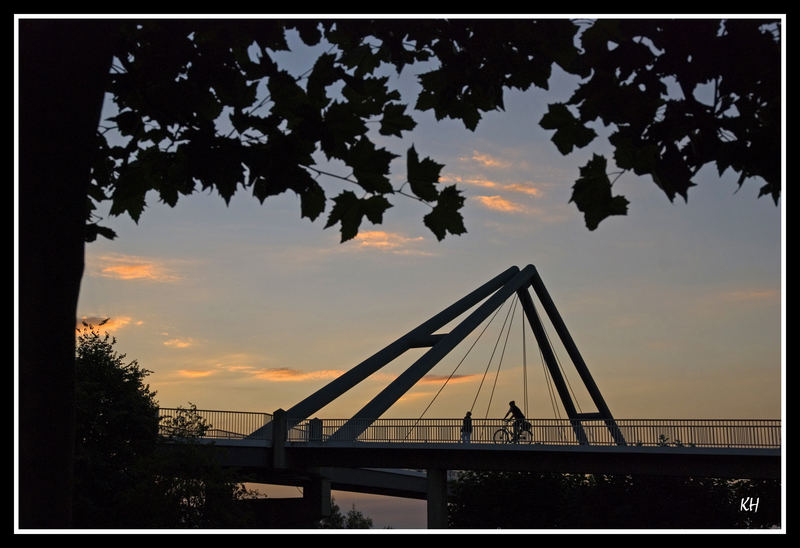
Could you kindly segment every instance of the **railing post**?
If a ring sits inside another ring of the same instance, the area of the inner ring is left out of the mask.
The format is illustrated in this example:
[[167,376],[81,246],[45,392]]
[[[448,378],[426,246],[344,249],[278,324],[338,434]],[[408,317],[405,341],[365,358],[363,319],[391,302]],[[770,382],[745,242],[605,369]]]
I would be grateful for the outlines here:
[[314,418],[309,421],[309,430],[308,441],[315,442],[322,441],[323,429],[323,424],[322,420],[318,418]]
[[272,444],[272,466],[276,469],[281,469],[286,467],[285,445],[287,434],[287,422],[286,411],[279,409],[273,413]]

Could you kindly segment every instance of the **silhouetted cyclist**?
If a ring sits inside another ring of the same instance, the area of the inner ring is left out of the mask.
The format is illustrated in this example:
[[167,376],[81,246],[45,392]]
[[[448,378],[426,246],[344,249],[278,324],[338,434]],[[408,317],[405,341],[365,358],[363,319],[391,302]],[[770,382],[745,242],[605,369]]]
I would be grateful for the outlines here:
[[523,412],[516,406],[513,400],[509,402],[509,409],[504,417],[505,420],[510,414],[514,418],[513,426],[514,436],[513,441],[519,441],[520,430],[522,429],[525,419]]

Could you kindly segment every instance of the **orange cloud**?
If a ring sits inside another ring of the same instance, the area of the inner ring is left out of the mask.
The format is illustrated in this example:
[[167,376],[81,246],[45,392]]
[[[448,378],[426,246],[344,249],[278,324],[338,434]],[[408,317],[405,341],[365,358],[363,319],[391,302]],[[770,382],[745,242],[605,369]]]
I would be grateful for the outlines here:
[[[120,329],[131,323],[132,318],[125,316],[113,317],[91,316],[84,316],[76,321],[76,329],[81,330],[86,328],[86,324],[93,327],[98,331],[105,332],[105,331],[112,332]],[[144,322],[138,321],[133,325],[142,325]]]
[[120,255],[97,257],[99,264],[91,274],[103,277],[124,280],[146,280],[160,282],[174,282],[182,278],[160,261],[140,257]]
[[776,298],[780,295],[777,290],[740,290],[726,293],[722,296],[725,300],[734,301],[743,301],[764,300]]
[[457,175],[447,174],[440,177],[440,182],[446,183],[450,182],[455,183],[466,184],[488,188],[496,188],[500,186],[498,183],[484,178],[467,178]]
[[201,378],[210,376],[214,374],[214,371],[206,370],[205,371],[199,370],[179,370],[178,374],[184,377],[193,378]]
[[402,395],[397,401],[397,403],[407,403],[415,401],[424,398],[430,398],[434,392],[410,392]]
[[472,374],[468,375],[454,375],[449,377],[444,375],[426,375],[418,382],[421,384],[440,384],[449,379],[448,383],[463,383],[472,381],[481,377],[479,374]]
[[193,339],[189,338],[182,339],[178,338],[174,338],[163,342],[162,345],[175,348],[187,348],[193,345],[194,343]]
[[498,195],[491,196],[476,196],[473,198],[486,208],[506,213],[527,213],[528,209],[524,205],[505,199]]
[[277,382],[299,382],[311,380],[328,379],[337,378],[345,372],[341,370],[322,370],[306,372],[288,368],[273,368],[271,369],[266,369],[249,371],[254,377],[259,379]]
[[500,160],[487,154],[482,154],[477,151],[473,151],[471,159],[486,167],[505,168],[510,166],[512,164],[509,162]]
[[424,237],[409,238],[396,233],[381,231],[368,231],[361,232],[354,238],[354,242],[358,244],[360,248],[372,248],[396,254],[405,254],[428,255],[431,254],[413,247],[419,243],[424,241]]
[[533,196],[541,196],[542,193],[540,189],[536,187],[531,184],[512,183],[512,184],[503,185],[502,189],[505,190],[523,193]]
[[456,175],[447,174],[440,177],[440,181],[445,183],[450,182],[471,185],[486,188],[492,188],[501,191],[516,192],[538,197],[542,196],[542,191],[532,183],[500,183],[484,178],[466,178]]

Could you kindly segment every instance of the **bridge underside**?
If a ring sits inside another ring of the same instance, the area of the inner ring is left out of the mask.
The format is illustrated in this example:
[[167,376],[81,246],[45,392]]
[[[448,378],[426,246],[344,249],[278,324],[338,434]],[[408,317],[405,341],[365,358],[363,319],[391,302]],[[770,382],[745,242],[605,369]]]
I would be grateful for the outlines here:
[[[466,446],[455,444],[355,444],[287,444],[284,448],[286,469],[317,474],[321,468],[361,469],[366,468],[392,469],[495,470],[570,473],[666,475],[730,478],[776,479],[780,477],[781,465],[780,449],[751,449],[685,448],[565,446],[514,446],[508,445]],[[280,470],[272,466],[272,447],[252,444],[235,444],[231,442],[220,455],[225,465],[266,475],[281,474]]]
[[[301,487],[324,477],[329,482],[331,490],[414,499],[426,500],[427,480],[425,473],[412,474],[400,469],[377,469],[338,467],[309,467],[302,471],[288,471],[256,466],[242,467],[237,459],[236,469],[238,473],[237,481]],[[229,461],[223,459],[223,466],[230,466]]]

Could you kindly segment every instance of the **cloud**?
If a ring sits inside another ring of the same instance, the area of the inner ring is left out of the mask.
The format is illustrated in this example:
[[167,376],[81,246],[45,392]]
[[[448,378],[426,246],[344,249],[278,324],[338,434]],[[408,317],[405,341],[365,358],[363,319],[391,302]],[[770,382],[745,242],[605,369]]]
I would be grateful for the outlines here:
[[[83,316],[76,321],[76,329],[81,330],[86,327],[84,323],[93,327],[98,331],[104,332],[106,331],[111,332],[116,331],[132,323],[132,318],[127,316],[110,317],[93,315],[94,316]],[[138,321],[133,324],[136,325],[142,325],[143,321]]]
[[258,379],[276,382],[298,382],[323,379],[333,379],[342,375],[345,372],[341,370],[321,370],[306,372],[289,368],[272,368],[270,369],[264,369],[245,371],[249,374]]
[[468,159],[476,162],[485,167],[500,168],[506,168],[512,165],[507,161],[501,160],[488,154],[484,154],[479,152],[480,151],[474,150],[472,156]]
[[[233,353],[221,356],[206,358],[195,361],[194,365],[198,366],[198,370],[183,370],[179,372],[181,376],[190,377],[205,377],[213,374],[226,379],[254,379],[273,382],[294,382],[313,381],[321,379],[332,379],[340,376],[345,372],[341,370],[331,369],[307,371],[285,367],[264,367],[264,363],[272,360],[261,355],[254,355],[243,353]],[[176,339],[176,341],[185,342],[182,340]],[[194,342],[189,338],[190,344]],[[176,347],[181,348],[176,342]]]
[[499,188],[500,184],[485,178],[479,177],[466,178],[458,175],[447,174],[440,177],[440,182],[445,183],[454,183],[465,184],[487,188]]
[[756,289],[752,290],[740,290],[727,292],[722,295],[722,299],[729,301],[759,301],[775,299],[779,296],[779,292],[776,290],[761,290]]
[[487,196],[479,195],[472,198],[485,207],[489,209],[506,213],[528,213],[531,211],[525,205],[506,199],[498,195]]
[[409,403],[423,398],[427,399],[431,397],[435,393],[431,392],[419,391],[417,392],[408,392],[402,395],[397,401],[397,403]]
[[165,346],[175,348],[187,348],[194,345],[195,341],[189,337],[187,338],[176,338],[165,341],[162,344]]
[[202,378],[210,376],[216,373],[215,371],[211,370],[179,370],[177,373],[181,376],[191,378]]
[[503,185],[502,188],[504,190],[523,193],[533,196],[538,197],[542,196],[542,191],[531,183],[529,184],[513,183],[511,184]]
[[108,255],[97,257],[93,261],[98,263],[88,270],[90,275],[122,280],[142,280],[169,283],[183,279],[166,265],[165,261],[134,256],[124,255]]
[[543,194],[540,187],[531,182],[523,183],[502,183],[494,181],[481,177],[466,178],[458,175],[447,174],[440,177],[440,182],[446,183],[448,182],[476,186],[483,188],[491,188],[500,191],[521,193],[540,198]]
[[451,376],[439,375],[426,375],[418,382],[421,384],[439,384],[448,381],[448,383],[461,383],[470,382],[479,378],[483,375],[475,374],[470,374],[468,375],[455,375]]
[[407,237],[397,233],[382,231],[367,231],[359,233],[352,241],[360,248],[375,249],[386,252],[395,254],[412,255],[423,255],[428,256],[433,254],[415,247],[425,241],[423,236],[413,238]]

